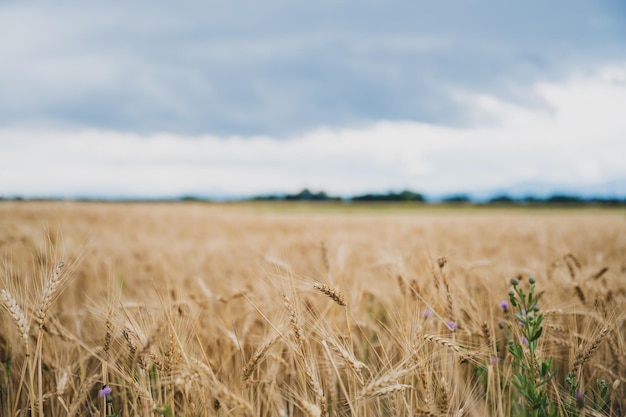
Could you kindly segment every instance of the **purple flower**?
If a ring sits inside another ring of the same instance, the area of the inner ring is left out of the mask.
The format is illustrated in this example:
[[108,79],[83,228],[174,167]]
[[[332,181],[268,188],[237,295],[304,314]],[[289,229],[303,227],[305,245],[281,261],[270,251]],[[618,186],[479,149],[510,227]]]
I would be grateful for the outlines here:
[[521,312],[522,317],[526,317],[527,313],[525,309],[522,309]]
[[106,397],[106,396],[111,394],[112,390],[110,386],[104,385],[102,389],[100,390],[99,391],[99,396],[102,397]]
[[528,345],[528,341],[527,338],[522,336],[521,341],[523,345]]
[[506,301],[506,300],[499,302],[499,307],[506,313],[508,310],[510,306],[509,302]]
[[449,330],[454,332],[458,327],[458,323],[450,321],[451,322],[448,322],[447,326]]
[[428,309],[424,309],[423,314],[423,318],[426,319],[431,315],[430,311]]
[[500,358],[498,357],[490,357],[490,364],[492,365],[496,365],[500,362]]

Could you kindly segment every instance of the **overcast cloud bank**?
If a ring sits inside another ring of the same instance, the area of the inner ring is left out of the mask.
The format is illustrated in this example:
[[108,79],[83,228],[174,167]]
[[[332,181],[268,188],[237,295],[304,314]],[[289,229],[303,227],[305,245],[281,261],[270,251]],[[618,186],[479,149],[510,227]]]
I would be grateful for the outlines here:
[[541,99],[543,106],[523,106],[496,96],[459,91],[455,98],[470,116],[468,126],[456,127],[414,122],[377,121],[360,128],[318,128],[307,133],[279,139],[271,136],[230,136],[126,133],[97,129],[64,130],[9,128],[0,129],[0,195],[46,196],[123,197],[173,197],[189,194],[209,196],[246,195],[275,192],[294,192],[304,187],[342,195],[352,195],[364,192],[410,189],[431,194],[439,194],[503,188],[521,182],[553,183],[577,188],[626,178],[626,117],[626,67],[626,63],[600,68],[591,73],[574,74],[561,82],[539,82],[532,86],[532,93]]
[[175,3],[159,1],[107,2],[70,2],[61,0],[49,3],[1,2],[0,12],[0,127],[80,128],[153,134],[163,132],[192,136],[205,134],[286,137],[305,134],[323,126],[335,129],[364,127],[380,120],[395,122],[412,121],[463,128],[471,122],[466,106],[453,98],[460,91],[480,91],[520,105],[540,107],[544,105],[532,92],[532,86],[539,81],[558,82],[575,71],[588,71],[611,62],[625,62],[626,4],[620,0],[570,0],[503,2],[498,0],[458,1],[339,2],[331,0],[301,3],[278,0],[225,2],[197,1]]

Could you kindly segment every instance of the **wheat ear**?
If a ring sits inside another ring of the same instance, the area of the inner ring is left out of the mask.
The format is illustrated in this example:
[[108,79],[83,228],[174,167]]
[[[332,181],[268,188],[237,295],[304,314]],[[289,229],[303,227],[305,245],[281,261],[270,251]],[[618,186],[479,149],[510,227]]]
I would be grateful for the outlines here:
[[[25,347],[26,365],[22,367],[20,382],[18,386],[15,405],[13,411],[13,415],[15,413],[26,373],[26,370],[30,363],[29,358],[30,358],[29,335],[29,326],[26,318],[22,310],[19,305],[9,292],[3,289],[0,292],[0,299],[4,308],[8,311],[17,327]],[[31,409],[34,410],[35,405],[33,396],[29,394],[31,405]]]
[[50,277],[44,288],[42,298],[40,302],[38,311],[36,313],[35,317],[39,325],[40,329],[44,329],[45,321],[49,309],[58,295],[61,288],[62,279],[62,272],[65,265],[62,260],[54,269]]
[[300,357],[304,358],[305,354],[303,335],[303,331],[297,314],[289,298],[284,294],[282,295],[284,302],[284,306],[287,310],[289,314],[289,324],[294,334],[297,343],[299,348]]
[[576,375],[580,369],[593,355],[597,350],[602,342],[609,332],[609,328],[603,328],[601,332],[596,337],[592,342],[588,348],[581,352],[576,355],[574,362],[571,369],[570,374]]
[[331,287],[320,283],[316,283],[312,285],[319,291],[331,298],[334,302],[340,306],[346,306],[345,298],[344,297],[340,290],[334,287]]
[[279,333],[270,338],[264,343],[258,347],[246,365],[243,370],[242,380],[247,382],[254,371],[255,371],[259,364],[264,358],[266,354],[270,347],[274,345],[281,336]]
[[28,337],[30,328],[28,324],[27,320],[22,310],[19,305],[9,292],[3,289],[0,292],[0,299],[4,308],[8,311],[17,327],[21,337],[24,341],[28,357],[29,356],[28,345]]
[[409,386],[398,383],[398,379],[406,375],[411,369],[402,369],[389,372],[373,380],[361,390],[359,397],[370,398],[378,397],[392,393],[394,393]]

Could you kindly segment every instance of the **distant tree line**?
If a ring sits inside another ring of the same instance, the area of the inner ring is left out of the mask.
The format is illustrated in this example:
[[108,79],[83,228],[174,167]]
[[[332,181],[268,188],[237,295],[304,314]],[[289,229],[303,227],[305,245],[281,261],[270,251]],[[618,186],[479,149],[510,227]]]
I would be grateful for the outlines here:
[[[484,201],[476,201],[466,194],[454,194],[437,201],[451,205],[462,204],[501,205],[557,205],[564,206],[587,205],[601,205],[605,206],[626,205],[626,199],[612,198],[586,198],[574,195],[556,194],[543,198],[532,196],[517,198],[505,194],[497,195]],[[374,193],[368,193],[346,198],[331,196],[324,192],[313,192],[308,189],[304,189],[298,193],[281,195],[264,195],[253,197],[253,201],[335,201],[358,202],[405,202],[432,203],[436,201],[429,200],[421,193],[405,190],[400,192]]]
[[[449,205],[489,205],[500,206],[513,205],[536,206],[548,205],[555,206],[626,206],[626,198],[616,198],[594,197],[588,198],[575,195],[561,194],[556,194],[543,198],[530,195],[519,198],[510,196],[506,194],[501,194],[485,200],[477,200],[466,194],[458,194],[450,195],[442,199],[430,200],[421,193],[408,190],[398,192],[376,193],[368,193],[346,198],[342,197],[329,195],[325,191],[314,192],[306,188],[296,194],[271,194],[254,196],[243,201],[295,201],[328,202],[337,201],[361,203],[391,202],[438,203]],[[190,202],[205,202],[212,201],[210,198],[192,195],[184,195],[179,198],[169,199],[134,199],[130,198],[118,199],[76,198],[75,201],[139,201],[143,202],[176,200]],[[15,201],[26,200],[30,201],[45,200],[51,200],[47,198],[24,198],[19,196],[7,197],[0,196],[0,200],[10,200]],[[242,201],[241,199],[233,199],[230,201]]]
[[422,194],[406,190],[398,193],[391,192],[384,194],[367,194],[355,196],[350,200],[358,202],[374,202],[378,201],[399,202],[403,201],[420,202],[425,202],[426,200]]
[[335,196],[330,196],[324,192],[312,192],[307,189],[305,189],[296,194],[287,194],[282,196],[278,195],[266,195],[253,197],[253,200],[258,201],[339,201],[370,202],[399,202],[403,201],[424,202],[426,201],[423,195],[407,190],[400,192],[390,192],[382,194],[364,194],[345,199]]
[[339,201],[343,200],[339,197],[328,196],[325,192],[312,192],[308,189],[304,188],[301,192],[295,194],[277,195],[264,195],[253,197],[252,200],[259,201],[281,201],[279,200],[288,201]]
[[555,194],[545,198],[540,198],[533,196],[526,196],[522,198],[513,198],[507,195],[500,195],[492,198],[487,202],[490,204],[499,204],[503,205],[510,204],[535,205],[559,205],[563,206],[578,205],[603,205],[607,206],[620,205],[626,205],[626,199],[595,197],[587,198],[574,195]]

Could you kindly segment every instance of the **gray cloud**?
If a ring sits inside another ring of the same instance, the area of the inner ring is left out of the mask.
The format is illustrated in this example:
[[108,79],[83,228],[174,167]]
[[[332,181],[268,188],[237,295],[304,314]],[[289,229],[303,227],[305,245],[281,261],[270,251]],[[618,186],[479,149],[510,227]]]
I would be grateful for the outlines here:
[[0,126],[67,126],[150,133],[165,131],[183,134],[255,135],[266,134],[282,136],[309,131],[320,126],[340,127],[361,125],[377,120],[408,120],[455,126],[467,124],[471,118],[453,96],[458,91],[483,92],[526,104],[543,105],[526,87],[537,81],[556,79],[570,72],[626,59],[624,9],[619,1],[534,1],[512,4],[498,1],[456,2],[407,1],[390,6],[389,2],[375,1],[354,3],[329,1],[301,3],[268,0],[263,2],[197,2],[174,6],[169,2],[21,4],[3,3],[0,9]]

